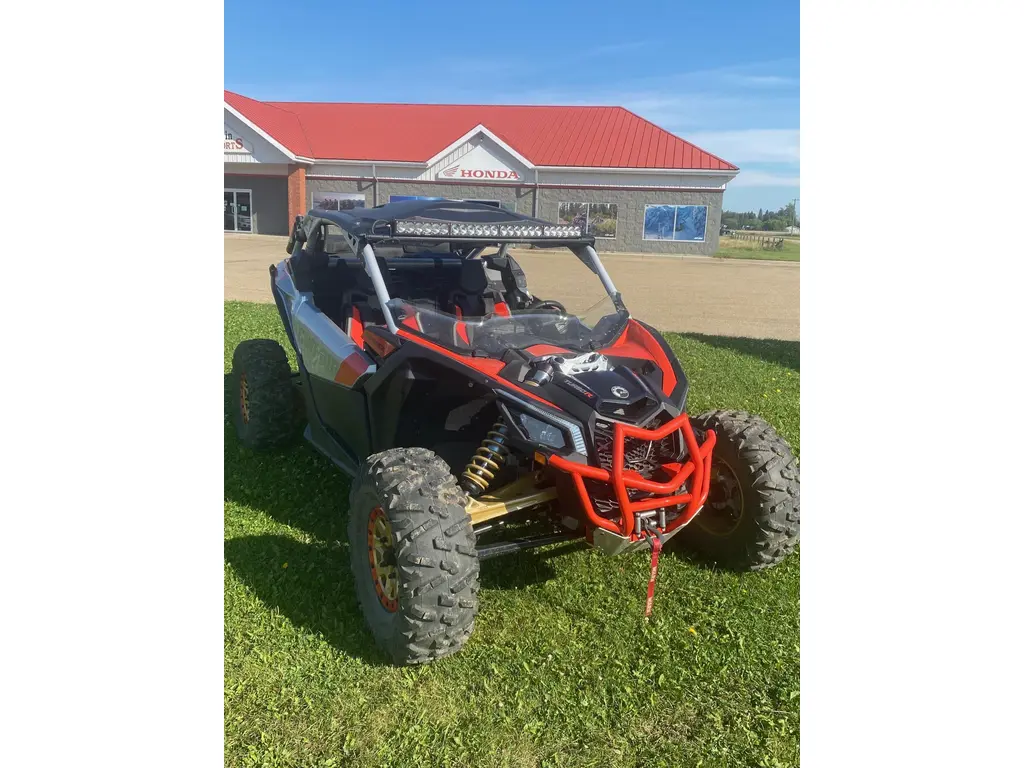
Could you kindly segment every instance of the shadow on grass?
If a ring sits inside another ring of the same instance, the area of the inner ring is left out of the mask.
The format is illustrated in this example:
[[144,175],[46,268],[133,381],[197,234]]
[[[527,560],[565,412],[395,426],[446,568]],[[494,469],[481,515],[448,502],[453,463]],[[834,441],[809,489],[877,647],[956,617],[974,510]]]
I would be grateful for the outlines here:
[[296,431],[294,443],[286,448],[256,452],[243,447],[238,441],[229,410],[233,404],[226,395],[224,445],[224,483],[225,499],[264,512],[277,521],[289,526],[300,529],[325,542],[345,541],[349,490],[350,486],[348,478],[304,441],[300,431]]
[[338,547],[303,543],[286,536],[262,535],[230,539],[225,542],[225,557],[237,575],[266,606],[277,609],[293,623],[313,633],[317,633],[338,650],[376,666],[386,665],[389,661],[376,647],[364,621],[356,599],[347,556],[347,546]]
[[552,558],[567,554],[585,546],[578,541],[538,550],[530,550],[491,558],[481,563],[480,581],[482,589],[495,590],[509,590],[513,591],[549,581],[557,577],[557,573],[548,561]]
[[719,348],[732,350],[767,362],[777,364],[795,371],[800,372],[800,342],[771,339],[757,339],[742,337],[735,337],[708,335],[697,333],[677,333],[679,337],[687,338]]

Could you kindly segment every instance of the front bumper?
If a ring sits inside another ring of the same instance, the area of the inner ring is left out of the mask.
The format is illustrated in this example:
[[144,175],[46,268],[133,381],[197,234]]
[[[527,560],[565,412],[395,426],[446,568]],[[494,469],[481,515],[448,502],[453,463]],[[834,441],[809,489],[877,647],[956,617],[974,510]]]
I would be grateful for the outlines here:
[[[658,527],[661,534],[668,534],[690,522],[706,501],[710,479],[711,456],[716,440],[715,432],[708,430],[703,444],[698,445],[688,414],[684,413],[653,430],[616,422],[614,428],[611,470],[572,461],[557,455],[549,457],[549,465],[571,475],[583,509],[590,523],[594,526],[630,540],[641,538],[645,534],[637,527],[640,513],[686,505],[673,519]],[[625,468],[624,445],[626,437],[653,442],[664,438],[676,430],[680,431],[687,450],[687,459],[682,463],[667,463],[660,467],[661,474],[668,474],[668,479],[661,482],[643,477],[640,473]],[[620,520],[606,518],[596,513],[584,483],[585,478],[607,483],[612,487],[621,512]],[[632,500],[629,490],[645,492],[654,495]],[[684,486],[689,479],[691,488],[687,491]]]

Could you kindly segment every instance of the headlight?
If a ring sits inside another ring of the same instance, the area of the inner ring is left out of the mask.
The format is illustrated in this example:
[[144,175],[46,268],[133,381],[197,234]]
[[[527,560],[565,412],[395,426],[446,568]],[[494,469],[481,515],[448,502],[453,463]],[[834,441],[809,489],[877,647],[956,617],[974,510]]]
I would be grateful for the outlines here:
[[557,427],[523,412],[513,412],[513,417],[522,431],[533,441],[557,450],[565,447],[565,439],[561,430]]

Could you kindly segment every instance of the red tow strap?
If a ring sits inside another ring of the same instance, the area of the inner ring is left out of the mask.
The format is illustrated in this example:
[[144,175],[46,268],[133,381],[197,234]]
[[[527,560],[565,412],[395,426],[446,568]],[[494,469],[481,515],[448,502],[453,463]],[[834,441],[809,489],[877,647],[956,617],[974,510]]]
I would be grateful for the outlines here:
[[651,571],[647,591],[647,598],[645,610],[645,618],[649,618],[652,614],[656,579],[657,578],[659,554],[661,550],[662,546],[661,540],[656,536],[650,536],[651,550]]

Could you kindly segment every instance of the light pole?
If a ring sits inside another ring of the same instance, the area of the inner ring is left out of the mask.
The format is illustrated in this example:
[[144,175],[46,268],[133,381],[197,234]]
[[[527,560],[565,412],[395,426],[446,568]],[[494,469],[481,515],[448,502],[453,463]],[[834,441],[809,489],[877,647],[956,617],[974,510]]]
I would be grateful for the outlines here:
[[795,228],[797,221],[797,217],[796,206],[799,201],[799,198],[794,198],[792,202],[793,202],[794,206],[793,215],[793,225]]

